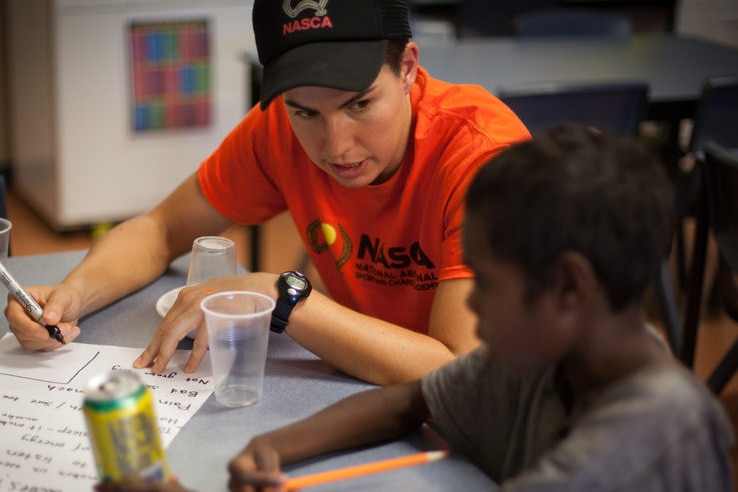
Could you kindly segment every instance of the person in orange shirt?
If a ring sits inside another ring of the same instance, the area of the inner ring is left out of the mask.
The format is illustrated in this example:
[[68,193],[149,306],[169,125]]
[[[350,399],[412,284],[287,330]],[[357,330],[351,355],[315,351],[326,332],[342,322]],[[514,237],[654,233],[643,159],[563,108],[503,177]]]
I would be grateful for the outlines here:
[[[515,142],[530,138],[527,129],[510,109],[479,86],[449,84],[432,78],[419,64],[419,47],[411,39],[406,3],[402,0],[371,0],[296,2],[254,1],[253,24],[259,58],[264,67],[261,100],[190,177],[153,210],[118,225],[92,246],[84,260],[59,285],[28,288],[44,308],[43,321],[59,326],[67,342],[79,335],[77,319],[155,280],[175,258],[187,252],[196,236],[219,234],[232,224],[260,224],[288,209],[328,292],[310,292],[309,281],[297,272],[274,273],[260,272],[214,280],[183,289],[135,365],[163,372],[179,341],[192,330],[199,329],[185,371],[194,371],[207,351],[207,339],[199,304],[207,291],[254,290],[278,300],[271,325],[336,367],[357,378],[382,385],[410,381],[477,347],[473,315],[463,303],[472,285],[472,272],[463,264],[460,237],[465,189],[479,166]],[[5,313],[12,331],[26,349],[49,350],[59,346],[42,327],[29,318],[13,299]],[[288,294],[288,286],[303,288],[297,295]]]

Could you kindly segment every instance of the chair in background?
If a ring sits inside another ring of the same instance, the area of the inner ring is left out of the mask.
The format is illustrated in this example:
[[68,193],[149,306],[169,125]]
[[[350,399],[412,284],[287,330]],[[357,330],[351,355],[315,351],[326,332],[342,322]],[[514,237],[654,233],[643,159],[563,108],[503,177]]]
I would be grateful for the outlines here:
[[624,38],[630,37],[633,29],[631,21],[628,17],[614,13],[574,8],[547,8],[523,12],[514,19],[512,23],[515,34],[519,36],[532,37],[572,36],[583,37],[602,36]]
[[[697,223],[692,270],[693,282],[689,283],[688,300],[690,304],[697,299],[697,312],[699,316],[699,301],[702,295],[708,229],[712,230],[718,248],[719,262],[716,283],[721,305],[732,320],[738,322],[738,287],[736,283],[738,276],[738,193],[738,150],[734,149],[730,150],[712,141],[708,141],[704,147],[704,159],[701,163],[702,175],[699,198],[697,206]],[[721,359],[707,380],[707,386],[718,395],[738,369],[738,339]],[[692,367],[698,323],[685,325],[685,343],[682,355],[683,362]]]
[[708,78],[704,84],[701,97],[694,120],[694,124],[690,139],[689,150],[699,159],[708,141],[712,141],[727,148],[738,148],[738,75]]
[[[646,117],[648,105],[648,84],[643,82],[625,82],[565,84],[544,83],[497,90],[498,97],[510,107],[521,119],[532,133],[557,123],[570,122],[587,125],[603,131],[617,134],[623,137],[634,138],[638,137],[641,123]],[[674,353],[679,353],[682,337],[681,322],[666,254],[654,283],[654,288],[659,304],[663,322],[669,344]]]
[[[262,256],[262,226],[258,224],[247,226],[250,233],[249,238],[250,251],[249,260],[249,271],[254,272],[261,271],[262,266],[261,262]],[[250,81],[250,88],[249,100],[245,112],[250,111],[250,106],[258,103],[260,99],[261,83],[263,75],[263,66],[255,62],[249,63]]]
[[532,133],[551,125],[564,122],[575,122],[626,137],[634,138],[638,136],[641,123],[646,116],[648,105],[648,83],[636,81],[623,81],[608,83],[555,83],[549,82],[523,85],[515,87],[502,87],[497,92],[498,97],[510,107],[521,119]]
[[[700,188],[706,184],[702,182],[702,166],[694,165],[692,169],[678,170],[677,183],[677,211],[680,222],[687,217],[696,216],[695,236],[690,271],[686,266],[683,226],[679,224],[676,237],[677,245],[677,261],[680,272],[680,282],[686,286],[687,293],[684,311],[684,319],[682,349],[680,356],[682,362],[690,368],[693,364],[697,329],[700,321],[704,278],[705,258],[707,251],[707,218],[699,216],[706,214],[705,206],[700,209]],[[697,162],[704,160],[706,143],[712,141],[721,147],[733,149],[738,148],[738,75],[712,78],[705,81],[700,100],[695,115],[688,151]]]
[[[738,148],[738,75],[708,78],[704,84],[694,120],[687,151],[697,162],[703,158],[705,144],[709,139],[721,145],[730,148]],[[690,168],[678,170],[676,178],[677,184],[677,207],[680,218],[694,215],[694,203],[699,182],[700,167],[695,165]],[[677,241],[681,284],[686,284],[687,278],[683,233],[680,231]]]

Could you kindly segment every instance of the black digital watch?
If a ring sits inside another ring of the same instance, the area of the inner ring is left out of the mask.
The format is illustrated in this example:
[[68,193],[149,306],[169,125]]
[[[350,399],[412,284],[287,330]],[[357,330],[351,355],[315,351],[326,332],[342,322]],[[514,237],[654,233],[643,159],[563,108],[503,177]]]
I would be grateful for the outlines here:
[[295,305],[300,301],[308,297],[312,289],[312,287],[306,276],[297,271],[288,271],[280,274],[277,282],[278,296],[275,307],[272,314],[270,327],[271,331],[278,333],[282,333],[287,325],[290,314]]

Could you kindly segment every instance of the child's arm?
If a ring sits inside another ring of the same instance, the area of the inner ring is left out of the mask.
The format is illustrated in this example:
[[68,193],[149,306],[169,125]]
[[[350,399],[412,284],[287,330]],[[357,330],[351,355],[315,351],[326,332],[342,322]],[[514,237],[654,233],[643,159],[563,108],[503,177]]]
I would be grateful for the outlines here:
[[230,490],[241,490],[242,484],[251,484],[257,488],[280,483],[285,477],[278,472],[282,465],[338,450],[351,448],[396,438],[420,426],[430,415],[422,394],[420,380],[406,384],[377,388],[348,397],[303,420],[282,428],[254,437],[244,450],[229,463],[230,481]]

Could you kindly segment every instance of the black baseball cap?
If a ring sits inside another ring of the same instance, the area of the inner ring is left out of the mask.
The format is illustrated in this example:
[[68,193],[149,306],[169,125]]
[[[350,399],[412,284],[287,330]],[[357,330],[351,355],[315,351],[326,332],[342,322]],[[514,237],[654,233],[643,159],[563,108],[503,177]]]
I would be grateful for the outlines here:
[[406,0],[254,0],[252,20],[259,60],[264,67],[260,99],[262,109],[266,108],[272,100],[283,92],[295,87],[310,85],[327,87],[350,91],[363,91],[375,80],[383,64],[389,39],[407,39],[411,37]]

